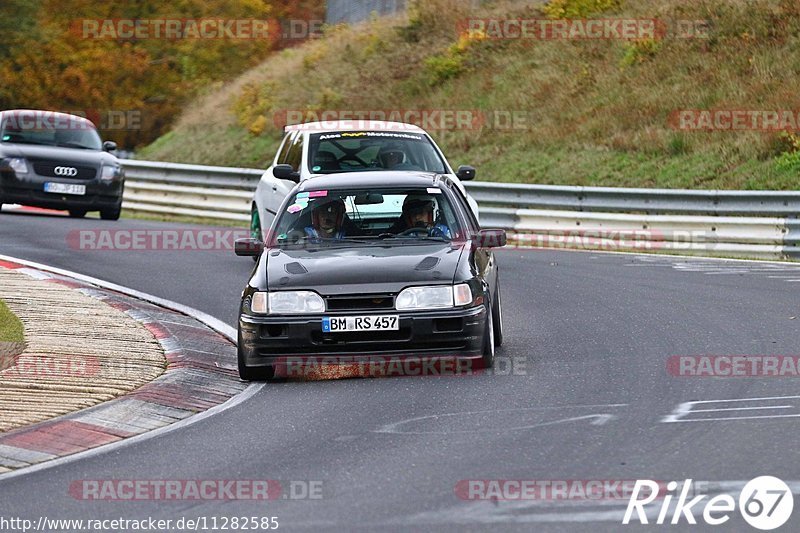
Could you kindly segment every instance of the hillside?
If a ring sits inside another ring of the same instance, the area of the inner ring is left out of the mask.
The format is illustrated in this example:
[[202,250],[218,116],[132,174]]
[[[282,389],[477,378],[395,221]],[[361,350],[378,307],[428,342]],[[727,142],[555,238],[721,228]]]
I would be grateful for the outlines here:
[[[286,110],[304,111],[310,119],[324,111],[399,110],[480,111],[482,118],[466,128],[447,128],[432,132],[454,165],[474,164],[481,180],[558,184],[658,187],[770,189],[798,188],[800,167],[800,137],[793,122],[782,117],[780,126],[794,127],[794,133],[780,132],[774,124],[752,123],[764,131],[752,131],[739,120],[734,131],[688,130],[680,127],[679,110],[739,110],[755,121],[766,111],[800,110],[796,89],[800,65],[800,4],[791,0],[699,0],[690,4],[677,0],[553,0],[542,8],[513,2],[488,3],[484,9],[468,11],[459,0],[421,1],[406,18],[377,20],[355,27],[328,27],[323,38],[278,53],[234,81],[188,105],[173,130],[137,154],[139,158],[207,164],[264,167],[275,151]],[[483,31],[463,32],[465,19],[552,19],[586,17],[605,19],[657,19],[665,23],[666,35],[632,41],[616,39],[500,39],[486,25]],[[674,34],[679,20],[706,21],[695,26],[701,38],[682,38]],[[508,117],[516,116],[515,127],[506,127]]]

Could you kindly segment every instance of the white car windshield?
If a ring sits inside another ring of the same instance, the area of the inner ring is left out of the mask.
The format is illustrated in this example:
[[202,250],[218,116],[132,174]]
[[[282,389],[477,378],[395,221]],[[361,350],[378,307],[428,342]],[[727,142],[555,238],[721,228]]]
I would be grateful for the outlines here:
[[313,174],[325,174],[345,172],[392,170],[406,170],[445,173],[445,165],[429,138],[425,134],[408,132],[359,131],[357,132],[335,132],[312,134],[310,139],[308,167]]

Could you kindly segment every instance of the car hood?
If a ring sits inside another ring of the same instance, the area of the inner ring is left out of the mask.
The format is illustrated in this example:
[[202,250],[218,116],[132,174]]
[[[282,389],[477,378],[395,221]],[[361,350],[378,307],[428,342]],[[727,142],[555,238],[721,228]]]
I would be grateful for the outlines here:
[[93,150],[73,149],[61,147],[48,146],[14,143],[2,143],[0,146],[0,153],[7,157],[24,157],[33,160],[56,160],[62,163],[80,165],[90,165],[111,164],[119,162],[116,157],[106,152]]
[[434,284],[452,284],[465,244],[428,242],[419,244],[350,247],[338,246],[325,246],[314,249],[272,249],[265,252],[267,283],[269,290],[311,289],[323,295],[398,292],[409,285]]

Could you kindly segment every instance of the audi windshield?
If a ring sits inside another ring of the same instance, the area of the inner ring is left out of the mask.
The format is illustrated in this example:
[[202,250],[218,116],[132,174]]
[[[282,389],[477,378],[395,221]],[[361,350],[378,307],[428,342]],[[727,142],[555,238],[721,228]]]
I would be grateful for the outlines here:
[[401,170],[424,171],[439,173],[446,173],[445,163],[439,155],[428,137],[424,134],[405,132],[361,131],[359,132],[334,132],[314,134],[310,136],[309,156],[309,167],[314,174],[384,170]]
[[94,150],[102,150],[101,138],[91,122],[71,115],[51,114],[40,114],[32,113],[28,115],[20,113],[11,115],[3,120],[2,127],[0,131],[0,141],[8,143],[28,144]]

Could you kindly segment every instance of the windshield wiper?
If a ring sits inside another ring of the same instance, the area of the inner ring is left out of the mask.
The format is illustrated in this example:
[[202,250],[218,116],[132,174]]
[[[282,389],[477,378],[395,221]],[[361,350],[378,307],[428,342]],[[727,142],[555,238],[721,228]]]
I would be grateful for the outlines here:
[[5,142],[9,142],[19,144],[44,145],[42,146],[55,146],[51,143],[42,142],[38,142],[30,140],[11,140],[9,141],[3,141]]
[[71,142],[67,142],[63,143],[59,143],[55,146],[62,147],[67,147],[71,148],[80,149],[95,150],[95,148]]

